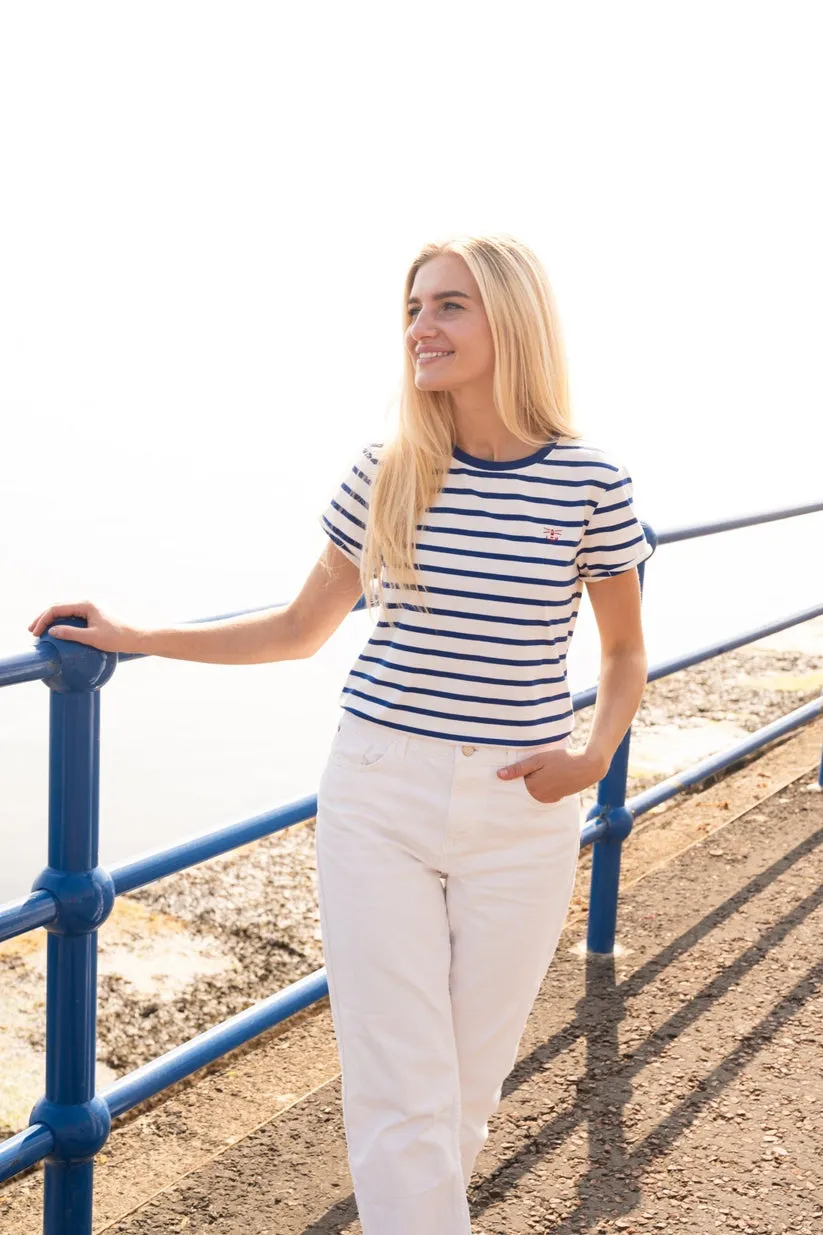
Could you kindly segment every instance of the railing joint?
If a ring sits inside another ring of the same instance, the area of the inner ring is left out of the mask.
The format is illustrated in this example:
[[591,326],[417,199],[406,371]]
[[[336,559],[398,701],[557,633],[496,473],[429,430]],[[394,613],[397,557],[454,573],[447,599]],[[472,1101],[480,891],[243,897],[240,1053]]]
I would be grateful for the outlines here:
[[105,868],[99,866],[87,871],[64,871],[48,866],[34,879],[31,892],[44,891],[50,894],[54,900],[57,908],[56,916],[44,926],[48,932],[59,935],[76,936],[93,932],[110,916],[116,896],[113,878]]
[[30,1124],[42,1124],[50,1131],[54,1139],[53,1146],[45,1161],[78,1163],[92,1159],[109,1137],[111,1126],[111,1116],[108,1105],[101,1096],[95,1096],[86,1102],[77,1104],[60,1104],[43,1097],[35,1104],[30,1117]]

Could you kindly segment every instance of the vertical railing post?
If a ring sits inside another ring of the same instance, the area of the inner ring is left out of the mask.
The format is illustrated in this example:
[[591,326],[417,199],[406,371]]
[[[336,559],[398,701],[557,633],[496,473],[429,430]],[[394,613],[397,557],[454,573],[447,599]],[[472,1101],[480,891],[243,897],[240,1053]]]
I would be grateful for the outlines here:
[[[588,815],[589,819],[606,818],[607,834],[593,844],[587,936],[587,952],[598,954],[612,954],[615,943],[622,849],[623,842],[632,830],[633,816],[625,805],[631,730],[630,726],[615,753],[605,777],[599,782],[597,802]],[[644,534],[654,550],[658,538],[651,527],[643,523]],[[638,569],[642,597],[646,562],[641,562]]]
[[[106,1103],[95,1095],[97,929],[111,911],[115,896],[112,878],[98,866],[99,741],[100,689],[116,668],[117,657],[79,644],[46,636],[59,652],[60,673],[45,681],[50,690],[49,809],[48,865],[34,881],[33,889],[45,889],[54,897],[59,912],[47,929],[46,1078],[45,1093],[32,1110],[31,1121],[46,1124],[54,1135],[54,1149],[45,1162],[43,1232],[47,1235],[92,1235],[93,1157],[108,1136],[111,1121]],[[76,619],[61,619],[61,624],[83,625]]]

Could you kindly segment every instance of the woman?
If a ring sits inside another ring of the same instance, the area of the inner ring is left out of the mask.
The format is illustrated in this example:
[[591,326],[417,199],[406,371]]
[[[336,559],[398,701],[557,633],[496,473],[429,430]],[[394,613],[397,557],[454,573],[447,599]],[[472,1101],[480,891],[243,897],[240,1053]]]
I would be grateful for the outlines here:
[[[426,246],[411,265],[404,289],[406,362],[398,429],[391,442],[363,447],[322,517],[330,541],[297,598],[283,609],[215,623],[140,631],[113,620],[88,603],[52,606],[29,627],[37,636],[65,614],[85,617],[86,628],[54,627],[50,633],[100,648],[219,663],[254,663],[312,656],[331,636],[363,593],[381,617],[342,689],[342,716],[319,787],[317,821],[318,887],[332,1011],[341,1061],[348,1152],[364,1235],[470,1235],[466,1188],[536,995],[556,947],[571,896],[579,848],[580,792],[603,776],[639,704],[647,675],[636,565],[652,552],[633,512],[631,478],[623,466],[581,438],[570,423],[565,365],[554,300],[545,272],[529,248],[506,236],[456,239]],[[601,672],[594,720],[585,749],[570,749],[573,715],[564,665],[582,594],[580,579],[588,588],[601,639]]]

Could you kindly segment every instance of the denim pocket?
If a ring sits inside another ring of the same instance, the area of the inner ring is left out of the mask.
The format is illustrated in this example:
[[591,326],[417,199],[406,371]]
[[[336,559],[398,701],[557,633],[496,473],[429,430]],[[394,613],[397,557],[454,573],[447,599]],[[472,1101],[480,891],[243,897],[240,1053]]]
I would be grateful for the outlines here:
[[401,735],[399,731],[346,716],[341,721],[333,741],[328,762],[335,767],[351,769],[363,769],[374,768],[386,761],[399,743]]

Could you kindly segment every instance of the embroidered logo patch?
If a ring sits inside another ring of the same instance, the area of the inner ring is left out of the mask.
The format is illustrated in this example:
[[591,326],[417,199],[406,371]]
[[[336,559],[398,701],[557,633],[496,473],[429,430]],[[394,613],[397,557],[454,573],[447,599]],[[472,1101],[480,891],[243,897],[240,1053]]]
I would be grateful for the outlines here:
[[549,526],[544,526],[543,531],[544,537],[549,541],[558,541],[561,537],[561,529]]

